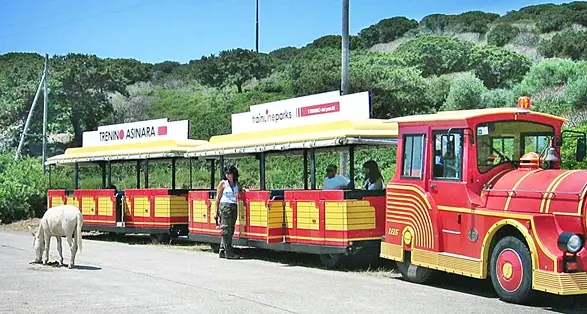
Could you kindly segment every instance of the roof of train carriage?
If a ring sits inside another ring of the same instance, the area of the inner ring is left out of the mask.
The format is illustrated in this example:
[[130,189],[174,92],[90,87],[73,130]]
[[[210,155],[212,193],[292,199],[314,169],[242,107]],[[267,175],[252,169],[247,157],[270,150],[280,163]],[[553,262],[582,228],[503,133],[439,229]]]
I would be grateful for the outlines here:
[[131,143],[108,146],[78,147],[67,149],[64,154],[54,156],[47,159],[46,164],[62,164],[79,163],[101,161],[115,161],[143,159],[165,158],[172,157],[181,157],[189,150],[208,143],[209,141],[188,139],[189,140],[163,140],[148,142]]
[[517,113],[522,114],[527,114],[541,116],[566,122],[568,119],[544,113],[533,111],[522,111],[516,107],[505,107],[503,108],[494,108],[480,109],[466,110],[442,111],[432,114],[415,115],[393,118],[387,121],[390,123],[415,123],[422,122],[445,121],[451,121],[466,120],[479,117],[500,114],[506,114],[510,113],[513,114]]
[[398,128],[397,124],[389,123],[382,119],[364,119],[360,120],[347,120],[317,124],[236,134],[219,135],[211,137],[209,143],[192,149],[186,156],[191,157],[254,153],[261,152],[339,146],[353,144],[392,145],[397,143]]
[[415,115],[395,118],[386,121],[393,123],[413,123],[422,122],[445,121],[451,121],[466,120],[479,117],[488,116],[499,114],[503,114],[514,113],[535,115],[566,122],[567,119],[545,113],[533,111],[522,111],[516,107],[507,107],[503,108],[494,108],[480,109],[464,110],[440,111],[436,113],[430,114]]

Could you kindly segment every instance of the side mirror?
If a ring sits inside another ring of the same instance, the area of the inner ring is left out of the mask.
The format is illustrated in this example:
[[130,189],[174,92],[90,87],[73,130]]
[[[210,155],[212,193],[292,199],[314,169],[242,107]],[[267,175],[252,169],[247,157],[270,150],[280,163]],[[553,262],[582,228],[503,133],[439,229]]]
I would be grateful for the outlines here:
[[581,137],[579,137],[578,139],[577,137],[576,156],[576,161],[580,162],[583,161],[584,161],[586,154],[587,147],[586,146],[585,138]]

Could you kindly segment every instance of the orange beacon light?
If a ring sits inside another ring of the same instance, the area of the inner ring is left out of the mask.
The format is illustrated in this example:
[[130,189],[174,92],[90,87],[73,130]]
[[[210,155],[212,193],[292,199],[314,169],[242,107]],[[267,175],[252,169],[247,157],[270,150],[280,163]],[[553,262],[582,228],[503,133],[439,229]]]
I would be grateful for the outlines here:
[[518,109],[521,109],[521,111],[530,111],[531,101],[530,97],[525,96],[518,98]]

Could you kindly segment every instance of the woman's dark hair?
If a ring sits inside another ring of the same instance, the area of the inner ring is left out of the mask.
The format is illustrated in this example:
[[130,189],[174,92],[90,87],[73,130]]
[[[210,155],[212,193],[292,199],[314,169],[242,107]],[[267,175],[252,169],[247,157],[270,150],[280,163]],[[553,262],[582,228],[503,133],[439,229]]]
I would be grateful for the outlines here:
[[370,179],[368,180],[372,183],[376,182],[380,177],[383,181],[383,179],[382,175],[377,164],[374,160],[369,160],[363,164],[363,168],[369,169],[365,179]]
[[238,174],[238,169],[233,165],[228,165],[224,167],[224,180],[228,180],[227,178],[227,174],[233,174],[233,179],[235,183],[238,182],[239,172]]

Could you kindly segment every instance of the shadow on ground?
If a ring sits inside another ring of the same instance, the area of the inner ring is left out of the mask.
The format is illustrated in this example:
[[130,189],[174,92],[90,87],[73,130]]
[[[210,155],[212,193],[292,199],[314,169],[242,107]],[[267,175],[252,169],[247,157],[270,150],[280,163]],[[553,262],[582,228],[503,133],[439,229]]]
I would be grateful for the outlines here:
[[[434,280],[426,285],[441,289],[489,298],[499,299],[489,279],[483,280],[444,273],[436,273]],[[561,296],[544,293],[539,292],[531,304],[525,306],[533,308],[547,310],[556,313],[587,313],[587,296]],[[400,277],[397,277],[396,280],[404,280]]]
[[[251,248],[235,248],[236,252],[244,259],[251,260],[260,260],[280,264],[286,267],[306,267],[324,269],[317,255],[300,253],[282,252]],[[486,298],[498,299],[490,280],[481,280],[455,275],[443,273],[437,273],[434,280],[426,286],[474,295]],[[124,235],[98,233],[84,235],[84,239],[125,243],[131,245],[159,245],[172,248],[204,252],[214,254],[209,244],[193,242],[184,238],[173,239],[168,243],[161,243],[148,235]],[[347,259],[342,267],[331,271],[356,272],[371,276],[386,278],[393,280],[403,280],[395,270],[395,263],[387,260],[374,257],[367,260],[359,257],[355,259]],[[535,301],[529,307],[551,311],[555,313],[587,313],[587,296],[559,296],[543,293],[539,293]]]

